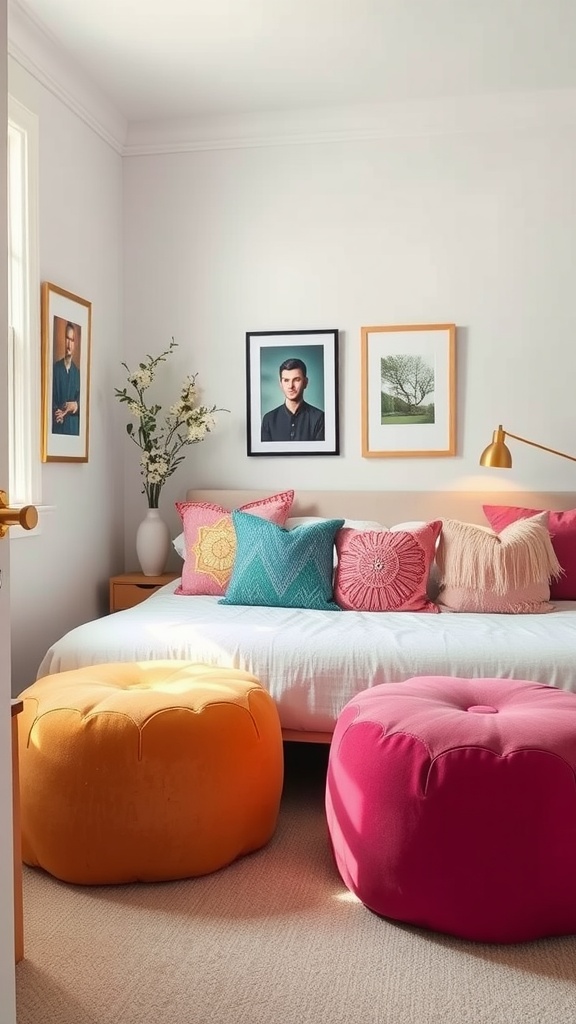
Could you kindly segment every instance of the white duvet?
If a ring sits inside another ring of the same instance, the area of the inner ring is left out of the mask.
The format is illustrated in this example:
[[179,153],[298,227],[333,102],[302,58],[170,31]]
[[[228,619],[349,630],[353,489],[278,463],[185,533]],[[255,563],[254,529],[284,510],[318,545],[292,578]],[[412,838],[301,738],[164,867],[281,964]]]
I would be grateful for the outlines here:
[[540,615],[457,613],[387,613],[333,612],[218,605],[218,598],[175,596],[176,581],[160,589],[138,606],[82,625],[69,632],[48,650],[39,668],[38,677],[83,666],[114,661],[142,661],[167,658],[182,659],[243,669],[254,674],[275,698],[283,727],[290,730],[331,732],[343,705],[361,690],[382,683],[400,681],[416,675],[449,675],[467,677],[509,677],[538,681],[576,692],[576,602],[563,602],[552,612]]

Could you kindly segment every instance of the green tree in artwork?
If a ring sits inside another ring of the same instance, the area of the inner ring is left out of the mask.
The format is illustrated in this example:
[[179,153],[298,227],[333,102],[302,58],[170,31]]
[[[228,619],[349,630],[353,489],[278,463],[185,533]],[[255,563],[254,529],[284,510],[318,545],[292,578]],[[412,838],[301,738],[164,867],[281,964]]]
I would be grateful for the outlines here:
[[383,390],[391,394],[396,401],[395,405],[396,411],[401,407],[407,416],[416,415],[420,410],[424,399],[434,391],[434,368],[428,361],[421,356],[405,355],[396,355],[381,358],[381,381]]

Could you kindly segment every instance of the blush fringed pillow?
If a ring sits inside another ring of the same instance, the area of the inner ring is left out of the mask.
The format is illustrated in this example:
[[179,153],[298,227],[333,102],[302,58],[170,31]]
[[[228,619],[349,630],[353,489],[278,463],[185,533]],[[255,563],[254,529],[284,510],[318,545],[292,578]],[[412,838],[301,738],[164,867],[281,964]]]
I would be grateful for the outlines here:
[[528,519],[519,520],[504,528],[499,535],[488,528],[454,520],[444,520],[436,557],[441,579],[441,586],[438,603],[443,610],[461,612],[538,613],[554,610],[550,602],[550,581],[558,577],[562,571],[552,546],[547,523],[547,512]]
[[[174,592],[180,595],[203,595],[222,596],[226,591],[231,575],[236,552],[236,537],[230,512],[221,506],[209,503],[176,502],[176,508],[182,518],[184,539],[184,562],[180,584]],[[242,511],[280,525],[284,525],[291,509],[295,491],[289,490],[242,506]]]
[[362,531],[344,527],[336,535],[337,564],[334,586],[335,600],[342,609],[373,612],[400,611],[437,612],[439,608],[427,598],[427,589],[437,541],[441,528],[441,520],[415,525],[409,529],[396,528],[392,531],[386,529]]

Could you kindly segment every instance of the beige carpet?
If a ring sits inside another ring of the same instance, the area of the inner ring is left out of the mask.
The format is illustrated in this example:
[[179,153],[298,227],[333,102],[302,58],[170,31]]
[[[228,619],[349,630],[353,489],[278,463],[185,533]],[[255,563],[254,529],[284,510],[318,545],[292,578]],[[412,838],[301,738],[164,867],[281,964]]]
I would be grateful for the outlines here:
[[18,1024],[303,1024],[573,1024],[576,1020],[576,937],[512,946],[477,945],[380,919],[346,894],[333,866],[327,842],[322,805],[326,749],[288,745],[285,793],[277,833],[267,848],[211,876],[182,882],[114,887],[71,887],[37,871],[25,869],[25,925],[26,959],[17,968]]

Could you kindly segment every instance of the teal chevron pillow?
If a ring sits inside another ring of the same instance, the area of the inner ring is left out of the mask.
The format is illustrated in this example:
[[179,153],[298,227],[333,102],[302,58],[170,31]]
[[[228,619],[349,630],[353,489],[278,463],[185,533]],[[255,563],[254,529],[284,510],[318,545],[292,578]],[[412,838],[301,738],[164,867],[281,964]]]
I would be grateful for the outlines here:
[[297,527],[292,530],[287,530],[273,523],[240,511],[233,511],[232,520],[236,534],[236,555],[231,577],[225,596],[218,604],[255,605],[340,611],[333,599],[333,551],[336,532],[343,526],[344,519],[326,520]]

